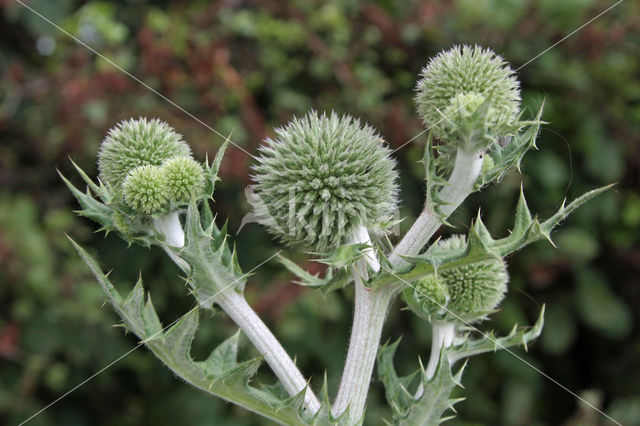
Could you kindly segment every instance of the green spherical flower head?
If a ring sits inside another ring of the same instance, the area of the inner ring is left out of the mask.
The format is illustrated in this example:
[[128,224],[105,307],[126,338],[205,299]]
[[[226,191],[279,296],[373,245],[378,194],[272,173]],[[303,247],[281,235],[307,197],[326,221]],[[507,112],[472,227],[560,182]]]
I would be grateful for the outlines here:
[[136,168],[131,171],[126,178],[122,186],[124,202],[137,213],[149,215],[164,213],[168,206],[168,189],[165,177],[160,167],[156,166],[144,165]]
[[98,166],[100,173],[100,179],[114,188],[119,189],[130,171],[139,166],[148,165],[159,166],[169,159],[178,156],[191,157],[191,151],[188,145],[182,140],[182,136],[177,133],[166,123],[156,119],[148,120],[144,117],[137,120],[132,119],[121,122],[109,131],[100,148],[98,159]]
[[194,197],[200,195],[204,189],[205,181],[204,172],[202,166],[192,158],[188,157],[176,157],[166,161],[161,167],[161,171],[164,175],[168,191],[168,196],[170,201],[175,204],[186,204]]
[[439,271],[439,277],[445,284],[450,294],[450,298],[447,309],[466,320],[471,321],[484,317],[488,313],[496,308],[502,300],[507,290],[508,276],[505,265],[500,259],[490,259],[466,264],[451,268],[444,268]]
[[514,72],[504,60],[489,49],[484,49],[478,46],[472,46],[455,46],[451,49],[440,53],[428,63],[421,73],[421,79],[417,82],[415,99],[418,111],[425,125],[432,129],[436,137],[446,139],[451,132],[451,121],[455,121],[456,114],[474,113],[487,98],[490,103],[487,115],[487,131],[495,137],[501,136],[502,127],[513,122],[519,114],[520,91],[519,84]]
[[266,226],[271,232],[288,245],[302,244],[313,251],[326,252],[344,243],[356,228],[362,226],[370,229],[389,220],[396,207],[398,188],[396,183],[397,175],[390,152],[379,135],[370,127],[349,116],[319,114],[312,111],[304,117],[295,119],[285,126],[276,130],[277,137],[260,148],[261,154],[254,169],[255,193],[250,200],[258,221]]
[[413,290],[413,298],[421,309],[422,313],[428,316],[444,311],[450,298],[448,290],[445,283],[436,275],[431,275],[418,280],[415,284]]

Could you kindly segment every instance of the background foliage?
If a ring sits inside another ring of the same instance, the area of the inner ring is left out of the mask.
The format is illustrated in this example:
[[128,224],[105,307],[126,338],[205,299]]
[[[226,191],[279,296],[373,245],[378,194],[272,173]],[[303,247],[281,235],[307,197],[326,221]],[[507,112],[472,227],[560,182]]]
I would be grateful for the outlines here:
[[[599,0],[556,0],[348,1],[117,1],[31,0],[28,4],[203,120],[250,152],[276,127],[312,108],[352,113],[379,129],[395,152],[402,172],[402,214],[411,218],[420,210],[424,194],[419,161],[425,137],[403,144],[422,130],[411,99],[416,76],[429,57],[455,43],[475,43],[494,48],[517,68],[613,3]],[[186,312],[191,303],[174,267],[157,251],[125,246],[117,237],[92,233],[95,225],[73,215],[74,200],[55,173],[57,168],[72,177],[69,156],[87,171],[95,171],[96,151],[108,127],[131,116],[161,117],[186,136],[198,158],[214,153],[223,140],[12,0],[0,1],[0,424],[17,424],[135,346],[135,339],[122,333],[99,288],[64,236],[65,231],[100,256],[104,268],[113,268],[113,281],[130,285],[142,273],[166,324]],[[577,212],[555,233],[556,248],[541,242],[510,258],[510,294],[489,325],[505,332],[515,323],[532,323],[541,303],[548,303],[547,323],[540,339],[523,357],[565,385],[588,398],[625,425],[640,424],[640,282],[640,58],[640,4],[629,0],[519,71],[526,107],[533,111],[546,98],[545,121],[536,152],[526,155],[522,174],[509,174],[501,184],[473,197],[452,221],[462,231],[479,206],[494,234],[509,227],[519,185],[523,184],[531,210],[550,214],[563,199],[614,181],[619,185]],[[32,425],[254,425],[265,423],[252,414],[211,399],[179,382],[145,349],[135,351],[31,421]],[[247,285],[248,298],[318,386],[326,369],[334,393],[343,363],[351,317],[351,292],[322,295],[291,285],[291,276],[273,262],[263,266]],[[506,353],[475,358],[464,375],[466,401],[458,405],[457,425],[605,424],[603,418],[581,405],[570,395]],[[235,232],[248,208],[244,195],[251,158],[239,149],[231,146],[224,163],[215,208]],[[396,359],[401,373],[414,369],[417,354],[428,355],[429,327],[397,304],[386,328],[385,339],[405,335]],[[275,245],[260,226],[250,224],[236,237],[243,267],[248,270],[275,252]],[[197,349],[204,353],[235,328],[223,314],[204,319]],[[367,424],[381,424],[381,417],[391,418],[378,382],[370,395]],[[305,262],[306,269],[319,270],[317,263]],[[303,253],[288,254],[303,263]]]

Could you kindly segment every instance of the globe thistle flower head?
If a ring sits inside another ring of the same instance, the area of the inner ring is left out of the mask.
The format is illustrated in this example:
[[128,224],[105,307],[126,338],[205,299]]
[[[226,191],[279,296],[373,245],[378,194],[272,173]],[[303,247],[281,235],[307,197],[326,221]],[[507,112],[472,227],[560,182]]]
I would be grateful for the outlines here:
[[436,275],[430,275],[419,280],[415,283],[412,296],[415,303],[411,304],[414,308],[419,307],[420,311],[419,314],[428,318],[435,314],[440,314],[444,313],[450,297],[446,284]]
[[165,213],[168,207],[168,189],[165,177],[160,167],[151,165],[143,165],[132,170],[125,179],[122,188],[124,202],[136,213],[146,215],[153,215]]
[[189,157],[174,157],[164,162],[160,170],[164,177],[167,188],[167,195],[170,201],[174,204],[187,204],[191,199],[196,197],[201,194],[204,189],[205,183],[204,171],[201,165],[193,159]]
[[[445,140],[452,133],[451,122],[455,122],[451,117],[461,113],[471,115],[486,101],[490,102],[489,109],[485,114],[487,131],[494,137],[499,137],[517,117],[520,111],[520,93],[519,84],[514,72],[502,58],[489,49],[464,45],[440,53],[430,61],[421,73],[421,79],[417,82],[415,99],[418,111],[425,125],[431,129],[436,137]],[[461,101],[469,104],[461,108]]]
[[191,151],[188,145],[183,140],[181,135],[177,133],[166,123],[157,119],[148,120],[144,117],[121,122],[111,129],[101,144],[98,156],[98,166],[101,180],[115,189],[120,189],[129,172],[138,166],[151,165],[159,166],[167,160],[176,156],[191,157]]
[[447,309],[463,319],[470,321],[476,320],[495,310],[504,297],[507,290],[508,275],[505,264],[499,259],[488,259],[441,270],[438,275],[446,285],[450,298]]
[[349,235],[360,225],[370,229],[381,223],[389,220],[396,207],[398,190],[395,164],[381,138],[372,128],[349,116],[327,115],[312,111],[302,118],[296,118],[286,125],[276,130],[276,139],[268,139],[260,149],[261,154],[254,168],[255,194],[250,200],[257,218],[273,234],[288,245],[302,244],[313,251],[324,252],[331,250],[344,243]]

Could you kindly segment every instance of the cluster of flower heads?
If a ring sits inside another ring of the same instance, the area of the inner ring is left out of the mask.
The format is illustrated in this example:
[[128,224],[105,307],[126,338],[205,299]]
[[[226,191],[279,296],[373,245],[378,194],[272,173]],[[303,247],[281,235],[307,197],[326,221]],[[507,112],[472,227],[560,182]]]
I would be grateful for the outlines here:
[[265,224],[271,232],[288,245],[302,244],[308,248],[320,252],[331,250],[346,242],[352,233],[360,226],[373,229],[384,223],[389,223],[396,206],[398,190],[395,163],[381,137],[370,127],[349,116],[339,116],[334,113],[328,115],[312,111],[303,117],[294,119],[283,127],[276,129],[276,139],[269,139],[260,147],[261,155],[254,167],[255,195],[251,200],[259,222]]
[[[398,185],[394,161],[382,138],[370,127],[351,117],[312,111],[301,118],[295,118],[286,125],[275,130],[276,136],[260,147],[260,156],[254,168],[255,191],[250,200],[257,220],[282,241],[291,246],[301,244],[313,251],[328,252],[347,242],[363,228],[380,230],[392,222],[390,217],[397,208]],[[507,131],[519,114],[519,84],[512,70],[501,57],[489,50],[478,47],[457,46],[432,58],[423,71],[416,87],[417,109],[425,124],[432,129],[434,135],[455,145],[461,142],[459,135],[471,126],[475,133],[479,127],[485,136],[499,137]],[[110,131],[100,147],[99,164],[101,180],[120,195],[122,202],[139,215],[160,215],[188,202],[203,191],[205,183],[203,167],[192,158],[190,148],[172,128],[162,121],[141,119],[121,122]],[[437,313],[444,307],[457,315],[472,319],[495,309],[504,296],[508,279],[504,263],[499,258],[445,269],[416,283],[415,299],[423,311]],[[455,237],[438,244],[439,249],[446,250],[465,243],[464,238]]]
[[469,121],[483,106],[487,109],[481,114],[479,126],[488,134],[495,138],[502,136],[507,132],[520,113],[520,94],[519,83],[514,72],[502,58],[489,49],[484,49],[478,46],[465,46],[456,46],[435,56],[421,72],[421,79],[417,82],[415,100],[418,112],[425,125],[432,130],[435,137],[454,142],[456,132],[469,125]]
[[121,122],[108,133],[100,148],[98,162],[101,180],[122,197],[122,201],[137,214],[146,215],[157,215],[165,213],[189,202],[193,196],[197,196],[204,190],[205,178],[202,166],[192,158],[191,151],[180,135],[164,122],[156,119],[149,120],[141,118]]

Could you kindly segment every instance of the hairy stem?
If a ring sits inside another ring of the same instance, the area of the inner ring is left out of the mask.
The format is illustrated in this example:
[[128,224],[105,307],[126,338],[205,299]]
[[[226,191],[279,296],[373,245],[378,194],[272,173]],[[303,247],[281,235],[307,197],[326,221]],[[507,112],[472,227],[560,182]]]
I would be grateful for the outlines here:
[[[369,234],[366,228],[361,224],[353,233],[350,239],[351,243],[358,244],[364,244],[372,246],[372,242]],[[380,269],[380,264],[374,249],[373,247],[364,250],[364,257],[367,263],[374,273],[377,273]]]
[[[305,407],[311,414],[315,414],[321,407],[320,402],[295,364],[284,349],[281,344],[247,302],[244,295],[237,293],[232,287],[216,296],[215,300],[218,304],[245,334],[264,358],[290,395],[294,396],[305,390]],[[190,266],[170,248],[167,240],[161,247],[183,272],[189,273]],[[181,239],[184,246],[184,231],[178,219],[179,227],[172,230],[175,234],[183,233],[181,237],[177,236],[177,240]]]
[[[444,217],[448,217],[466,198],[472,192],[473,186],[481,171],[482,163],[482,156],[480,151],[469,151],[459,148],[457,152],[454,167],[447,185],[440,192],[440,197],[446,204],[441,209]],[[395,248],[389,258],[392,265],[396,267],[405,264],[400,255],[417,255],[441,225],[441,217],[427,205],[405,236]]]
[[[360,275],[356,273],[355,280],[356,293],[354,319],[349,348],[338,394],[332,409],[333,415],[340,415],[349,407],[348,424],[356,423],[362,418],[372,372],[388,308],[403,283],[397,282],[375,290],[368,290],[362,282]],[[439,195],[447,204],[442,209],[445,216],[449,216],[466,198],[471,192],[481,170],[482,158],[480,151],[469,152],[462,149],[458,149],[453,170],[446,187],[442,189]],[[391,264],[396,268],[404,263],[400,255],[417,255],[442,223],[440,219],[427,205],[417,220],[389,257]],[[439,345],[449,342],[449,337],[438,337],[441,341]],[[435,340],[431,351],[438,350]]]
[[305,398],[305,404],[310,413],[316,413],[320,408],[321,404],[292,360],[276,338],[249,305],[244,297],[233,289],[230,289],[217,296],[216,302],[233,320],[242,330],[264,358],[290,395],[295,395],[306,389]]
[[180,222],[178,210],[172,212],[160,217],[153,222],[154,227],[157,232],[164,236],[166,244],[172,247],[180,248],[184,246],[185,240],[184,231]]
[[426,375],[428,379],[431,379],[435,373],[439,361],[442,348],[447,348],[452,345],[455,334],[455,324],[450,322],[441,322],[435,321],[432,325],[432,341],[430,357],[426,371]]
[[381,335],[387,311],[394,292],[385,287],[376,291],[365,288],[359,275],[356,275],[355,284],[356,295],[353,325],[347,357],[338,394],[332,408],[333,416],[338,416],[348,409],[348,416],[346,424],[355,424],[362,418]]

